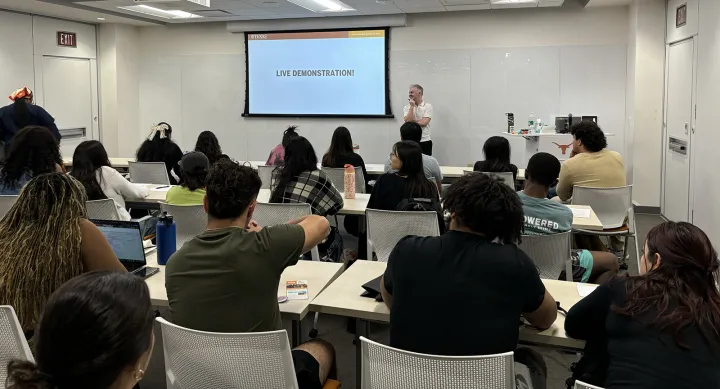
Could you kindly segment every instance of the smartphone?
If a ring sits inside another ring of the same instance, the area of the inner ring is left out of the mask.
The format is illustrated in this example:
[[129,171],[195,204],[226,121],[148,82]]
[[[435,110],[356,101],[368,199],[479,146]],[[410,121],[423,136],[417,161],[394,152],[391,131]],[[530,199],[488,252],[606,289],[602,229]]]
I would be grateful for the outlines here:
[[133,272],[133,274],[144,279],[146,279],[153,275],[158,273],[159,272],[159,268],[153,267],[149,267],[145,267],[137,270]]

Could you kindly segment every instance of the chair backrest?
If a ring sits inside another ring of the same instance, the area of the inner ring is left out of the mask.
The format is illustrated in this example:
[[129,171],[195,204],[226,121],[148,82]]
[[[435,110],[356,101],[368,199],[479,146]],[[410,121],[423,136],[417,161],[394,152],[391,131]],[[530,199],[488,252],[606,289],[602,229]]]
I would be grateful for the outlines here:
[[194,388],[279,389],[297,389],[298,387],[292,360],[290,344],[285,330],[251,333],[215,333],[192,330],[175,325],[160,317],[156,319],[161,325],[167,385],[167,389]]
[[260,189],[270,189],[272,184],[273,172],[276,167],[274,166],[258,166],[258,173],[261,179],[262,184]]
[[14,310],[11,306],[0,306],[0,383],[4,386],[7,378],[7,370],[8,362],[15,359],[35,362],[19,322]]
[[[521,249],[531,258],[539,270],[541,278],[552,279],[557,279],[563,270],[567,270],[571,258],[572,238],[572,231],[548,235],[522,235],[522,242],[517,246]],[[572,272],[566,272],[567,281],[572,281]]]
[[514,189],[514,176],[512,172],[483,172],[467,170],[463,170],[463,175],[478,173],[485,174],[496,178],[500,178],[503,182],[509,186]]
[[0,198],[0,219],[6,215],[15,203],[17,200],[19,196],[17,195],[1,195]]
[[390,254],[400,239],[408,235],[427,236],[440,236],[438,220],[438,214],[433,211],[388,211],[384,210],[366,209],[368,247],[368,259],[372,258],[373,249],[376,254],[379,262],[387,262]]
[[513,352],[483,356],[442,356],[422,354],[405,351],[386,346],[361,337],[361,349],[362,361],[361,365],[362,389],[430,388],[476,388],[515,389],[515,380]]
[[576,381],[574,387],[576,389],[604,389],[601,387],[596,386],[588,384],[587,384],[581,381]]
[[611,229],[623,226],[628,215],[628,210],[632,205],[632,184],[627,186],[610,188],[601,188],[577,186],[573,188],[572,204],[579,205],[590,205],[601,222],[604,229]]
[[86,207],[88,215],[88,218],[92,219],[111,220],[120,220],[119,214],[117,208],[115,201],[112,199],[102,199],[100,200],[96,200],[86,201]]
[[176,225],[176,247],[179,249],[186,242],[191,240],[196,236],[205,231],[207,227],[207,216],[203,205],[172,205],[165,203],[161,203],[161,210],[173,216],[174,221]]
[[[326,175],[333,184],[338,191],[344,192],[344,168],[336,168],[322,167],[321,169]],[[355,181],[356,193],[365,193],[366,191],[365,183],[363,173],[361,167],[355,167]]]
[[[252,218],[262,227],[288,223],[286,222],[297,219],[303,216],[312,215],[312,209],[309,203],[263,203],[257,202]],[[320,260],[319,251],[316,247],[311,250],[311,255],[313,260]]]
[[167,170],[164,162],[135,162],[129,161],[128,163],[131,182],[136,183],[158,184],[165,185],[169,185],[170,182]]

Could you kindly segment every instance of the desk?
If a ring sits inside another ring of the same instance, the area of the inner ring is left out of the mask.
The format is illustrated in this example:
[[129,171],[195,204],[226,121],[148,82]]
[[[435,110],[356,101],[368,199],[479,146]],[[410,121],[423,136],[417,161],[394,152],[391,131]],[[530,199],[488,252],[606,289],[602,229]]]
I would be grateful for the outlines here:
[[[114,169],[115,168],[128,169],[129,165],[128,161],[129,162],[135,162],[135,157],[129,158],[117,157],[109,158],[109,159]],[[63,158],[63,162],[66,167],[72,167],[72,158],[68,157]]]
[[571,209],[590,209],[590,218],[585,218],[573,217],[572,229],[581,229],[597,231],[603,231],[603,226],[601,222],[595,213],[590,206],[586,205],[566,205]]
[[[309,304],[312,311],[360,319],[356,327],[356,351],[357,387],[360,388],[361,366],[361,358],[360,353],[361,345],[360,336],[367,336],[367,320],[389,322],[390,316],[389,309],[382,303],[360,295],[365,291],[361,286],[384,273],[387,263],[358,260],[332,283],[318,296]],[[582,350],[584,346],[584,341],[568,338],[564,330],[564,316],[559,313],[555,322],[548,330],[540,331],[526,327],[520,327],[520,342],[576,350]],[[561,303],[561,307],[568,310],[581,299],[577,289],[577,283],[571,282],[544,279],[543,283],[552,296]]]
[[[307,280],[309,299],[305,300],[291,300],[285,303],[279,304],[281,315],[293,321],[292,332],[292,339],[295,345],[299,344],[301,333],[300,323],[310,311],[310,302],[343,272],[343,264],[325,262],[300,260],[296,265],[286,268],[282,274],[278,289],[278,296],[285,295],[285,282],[291,280]],[[165,286],[165,266],[157,266],[157,252],[147,254],[147,265],[153,267],[158,267],[161,271],[145,280],[150,292],[151,303],[155,306],[168,307],[168,301],[167,292]]]

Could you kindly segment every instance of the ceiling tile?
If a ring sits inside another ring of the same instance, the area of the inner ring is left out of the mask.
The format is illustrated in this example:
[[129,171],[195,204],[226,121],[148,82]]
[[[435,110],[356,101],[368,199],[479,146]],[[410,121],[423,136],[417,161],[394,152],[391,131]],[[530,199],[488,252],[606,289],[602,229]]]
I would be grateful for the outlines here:
[[491,5],[489,4],[483,4],[479,5],[446,5],[445,7],[447,11],[456,11],[477,10],[486,10],[491,9]]

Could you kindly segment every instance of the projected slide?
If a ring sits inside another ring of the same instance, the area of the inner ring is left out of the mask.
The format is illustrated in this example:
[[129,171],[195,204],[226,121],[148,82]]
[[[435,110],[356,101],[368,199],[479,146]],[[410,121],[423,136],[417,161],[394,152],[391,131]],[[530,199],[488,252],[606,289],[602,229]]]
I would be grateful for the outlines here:
[[245,115],[301,115],[372,116],[389,114],[388,110],[386,76],[386,30],[355,30],[351,31],[333,31],[274,33],[247,33],[247,65],[248,89]]

